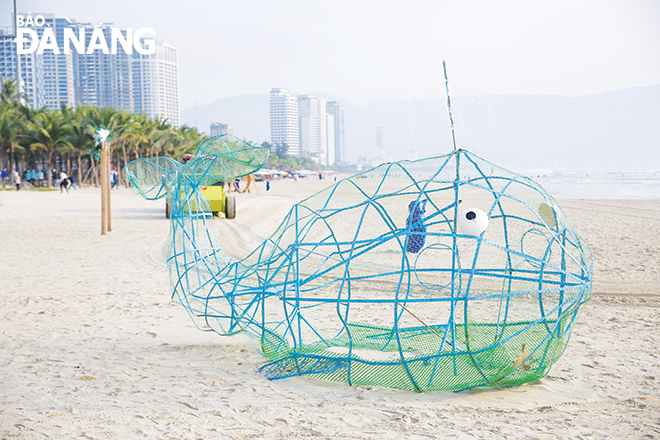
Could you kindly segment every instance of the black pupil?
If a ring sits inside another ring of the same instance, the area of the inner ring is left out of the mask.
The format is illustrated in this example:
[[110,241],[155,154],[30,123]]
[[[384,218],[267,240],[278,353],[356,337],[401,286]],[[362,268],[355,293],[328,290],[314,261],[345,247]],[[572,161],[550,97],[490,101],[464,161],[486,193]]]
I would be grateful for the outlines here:
[[472,211],[468,211],[470,212],[466,213],[466,217],[468,220],[472,220],[476,218],[476,214]]

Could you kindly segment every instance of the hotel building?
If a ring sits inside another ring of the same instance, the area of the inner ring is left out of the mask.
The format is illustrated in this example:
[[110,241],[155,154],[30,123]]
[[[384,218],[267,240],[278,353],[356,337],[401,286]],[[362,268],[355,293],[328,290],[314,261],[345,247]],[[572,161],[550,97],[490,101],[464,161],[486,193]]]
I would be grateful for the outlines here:
[[[41,39],[46,29],[52,29],[60,54],[49,48],[40,53],[20,54],[20,64],[16,64],[16,48],[13,28],[0,29],[0,76],[3,80],[16,79],[18,66],[21,80],[21,89],[27,95],[29,105],[33,108],[59,109],[62,104],[71,107],[78,105],[91,105],[132,111],[166,119],[171,125],[178,127],[180,123],[180,114],[178,90],[178,64],[177,49],[158,39],[154,40],[155,54],[140,54],[133,49],[129,53],[119,44],[115,55],[96,48],[91,54],[84,50],[80,52],[71,43],[68,55],[64,50],[64,29],[71,29],[76,37],[84,33],[84,48],[88,48],[95,29],[100,29],[107,45],[111,45],[113,24],[105,23],[96,24],[81,23],[65,18],[56,18],[54,14],[31,13],[31,17],[43,16],[43,22],[29,26]],[[127,30],[119,29],[123,38],[127,39]],[[29,15],[22,12],[23,22],[28,23],[25,18]]]
[[[332,126],[329,119],[327,126],[328,128],[328,140],[327,144],[328,152],[328,165],[345,162],[346,157],[345,152],[344,123],[344,110],[337,101],[331,101],[326,103],[326,112],[328,117],[332,116]],[[332,127],[333,133],[329,133]]]
[[3,80],[16,80],[17,76],[17,67],[19,71],[21,86],[21,91],[27,96],[27,104],[33,108],[42,108],[45,104],[44,76],[43,69],[43,56],[37,56],[35,53],[19,55],[20,62],[17,66],[16,59],[16,45],[12,27],[0,28],[0,78]]
[[280,145],[287,144],[288,148],[288,154],[293,155],[300,155],[299,142],[299,133],[298,126],[299,122],[298,111],[298,104],[296,99],[292,97],[287,89],[279,88],[273,88],[270,93],[270,140],[273,145]]
[[270,121],[271,143],[276,146],[286,143],[289,147],[288,154],[312,158],[321,165],[332,165],[345,161],[344,130],[344,110],[337,101],[327,102],[323,99],[308,95],[301,95],[296,98],[292,97],[287,89],[279,88],[273,88],[270,93]]
[[[132,66],[133,55],[119,48],[116,54],[106,54],[101,50],[95,50],[90,53],[79,54],[74,49],[75,91],[75,98],[77,105],[84,105],[88,104],[100,107],[109,107],[125,110],[134,111],[134,95]],[[88,23],[76,23],[76,36],[82,27],[85,37],[85,47],[88,47],[95,28],[101,28],[106,42],[111,42],[112,24],[106,23],[95,25]],[[122,35],[126,38],[126,30],[121,30]]]
[[324,99],[306,95],[302,95],[297,97],[298,111],[299,145],[300,156],[313,158],[318,164],[327,165],[327,160],[326,107]]
[[168,121],[173,127],[179,127],[180,123],[178,84],[178,56],[176,48],[167,44],[163,40],[155,39],[155,54],[140,54],[135,51],[133,53],[133,89],[135,112],[139,114],[144,113],[152,117],[159,116]]

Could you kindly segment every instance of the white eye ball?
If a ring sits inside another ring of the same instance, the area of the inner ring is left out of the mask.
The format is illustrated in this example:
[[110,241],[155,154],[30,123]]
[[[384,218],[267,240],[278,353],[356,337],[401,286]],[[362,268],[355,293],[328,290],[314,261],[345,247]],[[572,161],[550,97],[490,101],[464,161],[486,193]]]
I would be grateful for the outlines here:
[[485,212],[477,208],[471,208],[462,212],[459,216],[457,223],[459,231],[464,234],[478,236],[488,228],[489,220]]

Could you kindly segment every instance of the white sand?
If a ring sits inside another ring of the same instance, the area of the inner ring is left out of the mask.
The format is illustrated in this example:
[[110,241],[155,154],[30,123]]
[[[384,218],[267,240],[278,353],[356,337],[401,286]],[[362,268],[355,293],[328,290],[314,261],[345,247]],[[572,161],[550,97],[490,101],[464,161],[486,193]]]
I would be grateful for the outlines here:
[[[392,389],[352,386],[303,378],[268,381],[257,370],[265,361],[244,337],[228,338],[196,330],[184,309],[170,301],[168,271],[155,255],[167,232],[163,201],[149,202],[125,189],[113,192],[112,233],[100,236],[100,190],[87,189],[67,194],[24,191],[2,193],[0,211],[0,438],[323,438],[414,439],[421,438],[660,438],[660,201],[561,201],[570,220],[595,252],[594,297],[579,320],[567,350],[545,379],[516,388],[418,394]],[[295,201],[329,183],[313,181],[275,182],[272,192],[239,196],[236,220],[215,219],[221,242],[230,255],[241,257],[268,235]]]

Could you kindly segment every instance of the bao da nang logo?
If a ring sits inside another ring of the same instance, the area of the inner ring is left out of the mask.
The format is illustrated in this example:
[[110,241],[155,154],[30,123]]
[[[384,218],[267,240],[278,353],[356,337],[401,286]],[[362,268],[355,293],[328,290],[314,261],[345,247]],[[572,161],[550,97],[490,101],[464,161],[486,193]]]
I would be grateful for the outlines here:
[[[145,38],[145,35],[156,36],[153,28],[140,28],[134,34],[131,28],[124,29],[95,27],[94,30],[80,26],[73,28],[63,28],[63,48],[58,46],[53,28],[48,25],[43,15],[23,15],[17,14],[17,28],[16,41],[18,48],[18,54],[28,54],[36,52],[41,55],[45,50],[50,49],[56,54],[64,53],[69,54],[72,46],[78,54],[91,54],[100,49],[104,54],[116,54],[120,45],[126,54],[132,54],[133,47],[139,54],[153,54],[155,50],[154,38]],[[109,30],[110,46],[106,39]],[[91,36],[87,37],[91,30]]]

